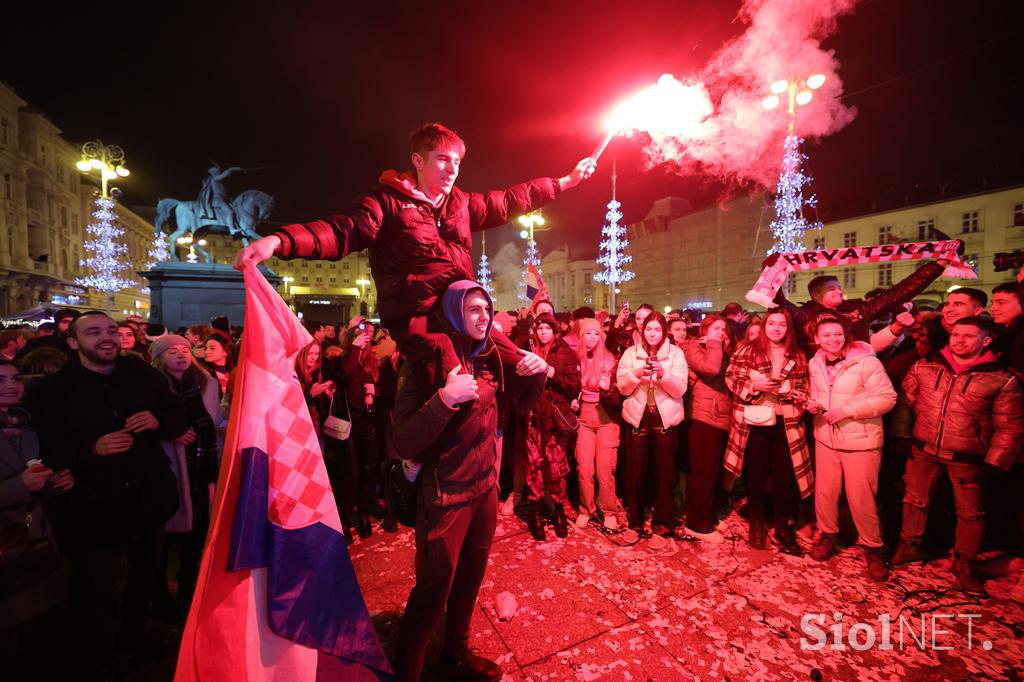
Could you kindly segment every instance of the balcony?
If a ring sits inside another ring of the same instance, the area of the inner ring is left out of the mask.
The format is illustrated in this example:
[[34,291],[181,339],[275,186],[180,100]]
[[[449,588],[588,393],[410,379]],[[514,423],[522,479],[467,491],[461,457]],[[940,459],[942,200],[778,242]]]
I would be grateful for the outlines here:
[[46,262],[33,261],[33,266],[35,271],[40,272],[49,272],[49,264]]

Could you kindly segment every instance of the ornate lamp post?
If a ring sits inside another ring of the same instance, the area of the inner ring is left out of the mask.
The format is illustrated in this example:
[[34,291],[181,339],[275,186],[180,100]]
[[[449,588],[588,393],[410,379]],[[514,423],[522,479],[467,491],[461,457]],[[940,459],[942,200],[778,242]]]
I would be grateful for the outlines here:
[[517,220],[523,228],[520,232],[520,237],[527,241],[526,255],[524,259],[519,295],[520,301],[527,301],[526,288],[528,265],[533,264],[540,273],[540,261],[534,236],[535,231],[545,229],[546,222],[540,210],[538,210],[519,216]]
[[108,186],[108,181],[120,177],[126,177],[131,173],[124,164],[125,155],[123,149],[116,145],[106,145],[100,140],[85,142],[82,147],[82,158],[76,165],[77,169],[83,173],[88,174],[98,172],[101,182],[101,196],[109,199]]

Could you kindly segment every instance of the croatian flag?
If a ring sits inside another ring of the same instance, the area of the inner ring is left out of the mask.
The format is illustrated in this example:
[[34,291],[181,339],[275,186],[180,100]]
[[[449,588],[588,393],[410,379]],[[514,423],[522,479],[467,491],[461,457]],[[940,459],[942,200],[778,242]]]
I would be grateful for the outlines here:
[[294,368],[295,355],[313,339],[254,265],[245,266],[246,316],[241,354],[235,377],[230,420],[208,537],[194,598],[182,638],[175,677],[176,682],[314,682],[321,656],[322,679],[388,681],[394,677],[379,643],[356,580],[318,441]]
[[533,263],[528,264],[526,286],[528,299],[532,301],[539,296],[541,300],[550,298],[547,287],[539,271]]

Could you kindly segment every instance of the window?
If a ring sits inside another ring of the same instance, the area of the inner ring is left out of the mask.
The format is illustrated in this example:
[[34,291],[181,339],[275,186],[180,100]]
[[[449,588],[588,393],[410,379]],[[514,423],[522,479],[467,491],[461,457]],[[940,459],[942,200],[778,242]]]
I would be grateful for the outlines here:
[[309,280],[309,279],[308,275],[304,274],[301,277],[301,282],[304,284],[308,284]]
[[893,225],[887,225],[878,227],[878,244],[887,244],[893,241]]
[[4,196],[6,200],[10,200],[13,198],[13,194],[12,177],[10,173],[5,173],[3,178],[4,184]]
[[823,250],[825,247],[825,237],[815,237],[813,243],[813,250]]
[[975,233],[979,231],[979,211],[971,211],[969,212],[964,212],[961,219],[962,233]]
[[349,270],[349,263],[347,262],[343,262],[342,265],[343,269],[345,270]]
[[966,264],[973,269],[976,274],[978,274],[978,270],[980,259],[979,253],[971,253],[965,260]]
[[40,151],[41,165],[45,166],[47,163],[47,149],[45,145],[40,145]]
[[315,283],[318,284],[322,284],[323,280],[323,278],[321,275],[317,275],[315,278]]
[[68,228],[68,212],[66,206],[60,206],[60,218],[61,226],[64,230]]
[[72,214],[71,227],[73,234],[78,234],[79,230],[79,216],[76,214]]
[[337,283],[337,277],[332,275],[329,279],[330,284],[334,285],[335,284]]
[[931,218],[924,220],[920,220],[917,222],[918,234],[918,240],[923,241],[934,240],[939,238],[938,232],[935,227],[935,220]]
[[787,295],[792,295],[795,293],[797,286],[797,278],[796,273],[791,273],[787,276],[786,285],[786,291]]
[[844,268],[843,273],[843,286],[844,290],[851,290],[856,288],[856,268]]
[[3,117],[0,121],[0,141],[5,146],[10,145],[11,137],[11,128],[9,120]]
[[320,261],[316,261],[315,266],[318,269],[322,269],[323,265],[324,264]]
[[878,287],[888,287],[892,286],[892,263],[881,263],[878,268]]
[[1016,203],[1013,207],[1013,226],[1024,226],[1024,203]]
[[843,243],[844,247],[852,247],[856,246],[857,238],[857,234],[854,230],[854,232],[848,232],[844,233],[843,239]]

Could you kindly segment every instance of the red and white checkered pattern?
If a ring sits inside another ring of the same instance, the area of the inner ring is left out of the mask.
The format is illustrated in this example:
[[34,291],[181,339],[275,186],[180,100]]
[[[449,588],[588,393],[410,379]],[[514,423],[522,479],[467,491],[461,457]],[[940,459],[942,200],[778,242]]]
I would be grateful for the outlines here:
[[266,451],[270,457],[269,472],[269,502],[268,517],[272,522],[285,528],[298,528],[338,516],[317,436],[297,378],[293,378],[283,389],[279,403],[265,414]]

